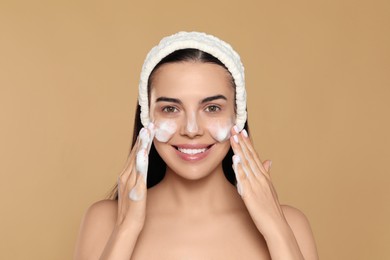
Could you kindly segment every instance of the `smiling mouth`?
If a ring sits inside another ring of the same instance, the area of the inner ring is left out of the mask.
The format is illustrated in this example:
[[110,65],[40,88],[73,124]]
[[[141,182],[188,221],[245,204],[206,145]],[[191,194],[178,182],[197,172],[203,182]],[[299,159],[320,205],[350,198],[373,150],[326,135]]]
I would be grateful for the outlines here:
[[200,154],[205,152],[209,149],[210,149],[212,145],[210,145],[208,146],[203,148],[199,148],[195,149],[187,148],[182,147],[174,146],[173,147],[180,152],[185,154],[192,155]]

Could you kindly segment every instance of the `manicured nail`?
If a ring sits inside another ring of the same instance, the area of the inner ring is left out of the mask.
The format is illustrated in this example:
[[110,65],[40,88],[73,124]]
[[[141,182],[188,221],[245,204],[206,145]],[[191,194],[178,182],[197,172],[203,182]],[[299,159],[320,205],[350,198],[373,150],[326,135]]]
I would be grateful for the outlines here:
[[154,124],[155,123],[151,122],[149,123],[147,128],[150,130],[153,130],[154,128]]
[[235,126],[233,128],[236,133],[239,133],[239,129],[237,125],[233,125]]
[[271,169],[272,163],[272,161],[270,161],[269,164],[269,169]]
[[235,143],[238,143],[238,139],[237,135],[234,135],[233,138]]
[[248,134],[246,130],[244,129],[243,128],[242,133],[247,139],[248,135]]

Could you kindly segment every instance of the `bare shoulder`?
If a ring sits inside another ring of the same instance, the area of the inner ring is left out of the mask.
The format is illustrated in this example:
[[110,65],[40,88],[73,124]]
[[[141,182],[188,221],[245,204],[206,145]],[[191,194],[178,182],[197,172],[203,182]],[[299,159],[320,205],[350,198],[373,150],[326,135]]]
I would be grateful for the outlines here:
[[93,227],[98,226],[101,231],[108,228],[112,229],[115,223],[117,215],[117,201],[113,200],[102,200],[92,204],[86,211],[82,223],[82,227]]
[[287,205],[281,205],[282,209],[286,219],[293,232],[299,246],[303,255],[304,255],[305,259],[318,259],[318,255],[315,241],[313,233],[308,219],[302,211],[294,207]]
[[300,210],[292,206],[288,205],[281,205],[283,212],[286,218],[290,225],[293,224],[293,225],[302,224],[309,224],[309,222],[307,218],[304,213]]
[[79,233],[77,240],[75,252],[75,259],[97,259],[103,251],[104,247],[108,240],[111,234],[114,227],[117,215],[117,201],[113,200],[102,200],[92,204],[86,211],[82,220]]
[[110,200],[106,199],[108,200],[103,200],[93,203],[87,210],[85,216],[91,218],[91,220],[95,220],[96,219],[106,221],[114,220],[116,219],[117,211],[117,204],[118,204],[116,200]]

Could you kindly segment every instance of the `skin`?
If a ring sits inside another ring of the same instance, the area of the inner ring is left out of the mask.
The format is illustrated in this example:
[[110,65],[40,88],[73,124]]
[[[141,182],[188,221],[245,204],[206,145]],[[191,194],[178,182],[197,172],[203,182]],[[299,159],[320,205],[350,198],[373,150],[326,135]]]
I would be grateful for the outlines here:
[[[152,84],[150,109],[152,121],[171,120],[177,124],[177,130],[168,141],[161,142],[153,138],[156,130],[155,126],[151,125],[145,130],[149,138],[138,138],[137,142],[130,154],[124,169],[119,178],[119,201],[104,200],[95,203],[87,210],[82,223],[76,247],[75,259],[256,259],[318,259],[315,243],[309,224],[303,213],[292,207],[280,204],[270,176],[271,162],[267,160],[262,162],[245,132],[239,133],[232,127],[230,139],[220,142],[215,139],[215,129],[210,128],[213,122],[228,122],[234,118],[234,90],[230,84],[230,79],[225,69],[215,64],[192,62],[163,64],[155,73]],[[167,165],[166,175],[160,183],[147,190],[143,174],[137,165],[137,155],[143,149],[149,149],[152,140],[158,152]],[[200,144],[211,146],[206,157],[195,161],[182,160],[175,147],[189,144],[196,145]],[[235,187],[228,182],[224,176],[221,162],[231,146],[239,162],[233,165],[240,188],[240,195]],[[129,191],[137,192],[137,200],[129,199]],[[210,101],[203,102],[207,97],[224,96]]]

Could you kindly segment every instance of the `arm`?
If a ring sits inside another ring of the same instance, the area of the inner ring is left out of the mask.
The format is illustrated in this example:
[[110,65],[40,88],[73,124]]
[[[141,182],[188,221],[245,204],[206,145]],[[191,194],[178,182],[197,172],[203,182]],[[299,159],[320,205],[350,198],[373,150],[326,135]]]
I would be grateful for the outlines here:
[[313,259],[317,260],[319,258],[318,255],[314,236],[310,226],[310,224],[306,216],[299,210],[293,207],[285,205],[281,206],[287,221],[293,232],[300,249],[305,259]]
[[108,200],[95,203],[88,209],[84,217],[77,242],[74,260],[96,259],[105,260],[112,259],[119,260],[130,259],[133,253],[138,237],[142,230],[144,224],[146,212],[146,196],[147,189],[146,184],[148,160],[148,155],[153,137],[153,124],[148,130],[142,129],[136,143],[133,148],[126,163],[125,168],[118,179],[118,201],[112,201]]
[[313,234],[308,220],[304,214],[299,210],[290,206],[283,205],[281,206],[284,217],[284,220],[279,223],[270,234],[264,234],[272,259],[295,259],[318,260],[318,255]]
[[318,260],[315,244],[310,227],[306,218],[301,212],[293,208],[280,205],[277,194],[273,186],[269,173],[270,165],[270,161],[261,162],[251,143],[251,142],[245,130],[239,134],[234,128],[232,132],[231,145],[235,154],[233,158],[233,167],[236,174],[237,182],[237,188],[258,230],[265,238],[272,260],[282,259],[286,260],[290,259],[295,260],[311,259]]
[[[139,234],[138,230],[130,230],[127,232],[123,229],[116,228],[117,210],[117,201],[109,200],[104,200],[95,203],[89,207],[83,218],[76,245],[74,260],[100,259],[110,259],[108,255],[118,255],[125,254],[127,255],[132,253]],[[123,248],[130,249],[126,252],[123,252]],[[124,241],[126,241],[126,246],[123,246]],[[103,249],[106,256],[103,257]]]

